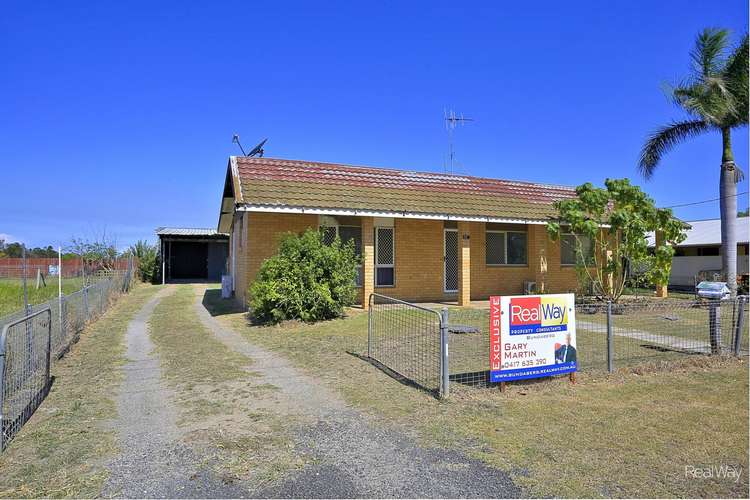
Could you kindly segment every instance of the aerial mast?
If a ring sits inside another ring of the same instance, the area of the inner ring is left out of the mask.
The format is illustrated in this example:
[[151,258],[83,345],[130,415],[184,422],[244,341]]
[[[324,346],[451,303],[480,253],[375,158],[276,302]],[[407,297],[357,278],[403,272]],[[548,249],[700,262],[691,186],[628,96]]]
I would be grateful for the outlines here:
[[448,161],[446,165],[446,173],[452,174],[454,170],[455,154],[453,142],[453,132],[458,125],[463,125],[467,122],[475,121],[471,118],[464,117],[462,113],[458,115],[452,110],[444,110],[444,120],[446,129],[448,133],[449,151]]

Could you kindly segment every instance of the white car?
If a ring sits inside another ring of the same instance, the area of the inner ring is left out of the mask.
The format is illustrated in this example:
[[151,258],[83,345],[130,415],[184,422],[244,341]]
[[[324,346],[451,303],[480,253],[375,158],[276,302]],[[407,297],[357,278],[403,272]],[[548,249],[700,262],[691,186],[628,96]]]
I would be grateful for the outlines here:
[[715,299],[726,299],[730,297],[730,291],[727,286],[726,282],[701,281],[696,287],[698,296],[702,298]]

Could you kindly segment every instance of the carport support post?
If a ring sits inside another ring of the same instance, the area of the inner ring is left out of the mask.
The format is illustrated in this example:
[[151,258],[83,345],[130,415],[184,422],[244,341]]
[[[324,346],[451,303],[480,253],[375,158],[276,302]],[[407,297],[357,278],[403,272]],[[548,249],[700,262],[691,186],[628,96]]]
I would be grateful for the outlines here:
[[607,362],[608,372],[612,373],[614,370],[614,349],[613,340],[612,317],[612,303],[610,299],[607,304]]
[[711,351],[712,355],[720,354],[721,338],[720,311],[720,300],[711,300],[709,304],[709,336]]
[[166,284],[165,283],[165,272],[166,268],[165,261],[166,263],[165,254],[165,247],[163,237],[161,240],[161,250],[162,272],[162,285]]
[[440,394],[441,398],[447,398],[449,394],[449,375],[448,352],[448,326],[449,316],[448,309],[444,307],[441,312],[440,329],[440,338],[441,346],[440,350],[441,356],[441,375]]
[[739,308],[737,314],[737,321],[735,330],[734,341],[734,352],[735,356],[739,357],[740,353],[742,336],[744,333],[744,310],[746,299],[745,297],[739,297],[736,301],[737,307]]

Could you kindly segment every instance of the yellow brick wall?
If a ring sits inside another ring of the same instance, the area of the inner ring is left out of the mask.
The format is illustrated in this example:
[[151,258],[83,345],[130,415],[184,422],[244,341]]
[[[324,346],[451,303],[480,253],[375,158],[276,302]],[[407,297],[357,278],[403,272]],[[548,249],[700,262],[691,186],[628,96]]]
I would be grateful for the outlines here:
[[[560,293],[574,290],[576,286],[576,274],[573,266],[561,266],[559,242],[550,240],[546,232],[546,225],[526,225],[528,247],[527,266],[487,266],[485,258],[485,223],[471,223],[471,260],[472,264],[471,283],[471,295],[473,300],[485,299],[491,295],[512,295],[523,294],[523,281],[535,281],[539,290],[544,282],[544,292],[549,293]],[[546,272],[543,271],[546,263]]]
[[263,261],[277,253],[281,236],[287,232],[302,233],[308,228],[318,226],[318,215],[245,212],[245,226],[246,236],[239,260],[243,261],[243,269],[237,273],[241,276],[240,285],[236,289],[236,296],[242,303],[246,303],[247,298],[246,294],[248,286],[255,278]]
[[[471,296],[473,300],[485,299],[490,295],[522,294],[524,281],[537,281],[539,287],[544,280],[546,292],[563,292],[575,289],[576,276],[574,267],[561,266],[559,242],[549,241],[544,225],[528,225],[528,266],[487,266],[485,259],[485,224],[480,222],[462,223],[468,227],[471,269],[470,276]],[[444,249],[443,220],[394,219],[395,254],[395,287],[374,287],[376,293],[408,300],[423,301],[456,300],[457,294],[444,294]],[[262,213],[248,212],[244,214],[244,231],[246,236],[236,262],[238,277],[235,296],[245,303],[247,286],[255,277],[263,261],[276,253],[280,236],[286,232],[302,233],[307,227],[317,227],[319,217],[315,215]],[[541,254],[545,256],[547,272],[542,274]],[[360,288],[359,299],[363,300],[363,292]],[[368,221],[364,227],[371,227]]]
[[374,292],[402,299],[426,301],[442,300],[445,296],[443,292],[443,248],[444,244],[443,235],[443,222],[438,220],[400,219],[394,219],[395,261],[395,287],[376,287]]

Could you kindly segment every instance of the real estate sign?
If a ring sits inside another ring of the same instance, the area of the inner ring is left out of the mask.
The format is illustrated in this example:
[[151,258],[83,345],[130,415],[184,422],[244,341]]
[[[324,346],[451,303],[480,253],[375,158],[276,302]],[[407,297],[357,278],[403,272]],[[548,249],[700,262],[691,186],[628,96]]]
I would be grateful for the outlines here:
[[554,295],[490,296],[490,366],[491,382],[497,382],[540,377],[570,373],[576,371],[577,362],[574,294],[558,294]]

